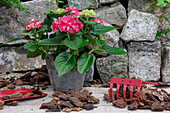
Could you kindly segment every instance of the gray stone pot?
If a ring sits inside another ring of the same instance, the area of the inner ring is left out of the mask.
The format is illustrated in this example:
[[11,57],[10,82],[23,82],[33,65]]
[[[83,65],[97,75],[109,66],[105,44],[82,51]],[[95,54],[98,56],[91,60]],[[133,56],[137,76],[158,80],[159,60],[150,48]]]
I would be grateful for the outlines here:
[[47,67],[50,80],[52,87],[54,91],[68,91],[70,89],[82,89],[83,87],[84,80],[85,78],[85,74],[87,73],[79,74],[77,70],[77,66],[76,66],[71,70],[65,74],[63,74],[59,79],[58,74],[58,73],[54,65],[54,56],[52,55],[46,55],[46,63]]

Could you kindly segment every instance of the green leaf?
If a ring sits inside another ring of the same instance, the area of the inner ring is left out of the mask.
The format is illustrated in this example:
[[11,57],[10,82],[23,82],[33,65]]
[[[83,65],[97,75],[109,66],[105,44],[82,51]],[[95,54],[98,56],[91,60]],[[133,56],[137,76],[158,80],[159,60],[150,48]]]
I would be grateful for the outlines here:
[[56,1],[54,0],[53,3],[56,4]]
[[59,54],[56,58],[54,63],[56,68],[58,72],[59,77],[62,77],[60,76],[66,73],[72,69],[75,65],[76,61],[75,55],[72,54],[67,52],[63,52]]
[[96,49],[92,52],[96,52],[94,53],[99,54],[105,52],[105,50],[101,48],[97,48],[99,49]]
[[43,37],[39,37],[40,39],[38,40],[48,39],[48,34],[45,35],[41,36]]
[[84,53],[84,55],[83,53],[79,59],[77,65],[78,63],[78,67],[76,68],[78,68],[78,72],[81,74],[88,70],[92,65],[93,63],[93,56],[89,55],[91,54]]
[[25,30],[23,30],[22,33],[29,33],[31,31]]
[[159,31],[157,31],[156,37],[161,37],[161,32]]
[[90,42],[90,43],[94,45],[95,43],[95,38],[92,37],[88,35],[84,35],[84,37],[88,39]]
[[78,49],[78,52],[84,52],[86,50],[84,49],[86,48],[82,47]]
[[94,34],[102,34],[115,29],[117,28],[110,26],[105,26],[100,24],[96,24],[91,27],[93,28],[92,31]]
[[158,4],[157,2],[157,6],[162,7],[167,5],[168,4],[164,1],[166,0],[157,0]]
[[103,41],[95,39],[96,44],[101,47],[102,47],[107,44]]
[[42,23],[42,26],[38,29],[37,33],[38,32],[44,31],[43,32],[47,30],[48,29],[48,25],[43,25]]
[[93,0],[92,2],[91,0],[88,4],[88,6],[94,6]]
[[58,18],[63,16],[66,15],[72,11],[68,11],[61,14],[57,14],[51,11],[49,11],[51,12],[47,14],[48,16],[54,18],[58,19]]
[[63,41],[60,39],[45,39],[40,41],[39,40],[38,45],[61,45],[59,44]]
[[72,50],[71,53],[75,55],[78,55],[79,57],[78,51],[76,50]]
[[121,48],[114,47],[108,46],[103,46],[102,48],[108,53],[112,55],[117,55],[126,54],[128,52],[126,52]]
[[34,58],[42,54],[44,52],[42,51],[38,49],[39,50],[37,50],[33,52],[29,51],[27,54],[27,58]]
[[81,42],[81,46],[79,47],[83,47],[88,44],[89,44],[89,40],[84,38],[82,38],[80,44]]
[[[89,16],[89,20],[96,19],[100,19],[97,17],[92,17],[94,16],[90,17]],[[87,18],[87,17],[86,16],[86,18]],[[96,23],[96,22],[95,21],[95,23]]]
[[25,47],[23,45],[17,48],[17,50],[19,50]]
[[49,26],[51,29],[51,26],[54,21],[55,20],[51,17],[47,16],[44,20],[42,24],[46,25],[50,25]]
[[45,60],[45,55],[47,54],[44,53],[42,54],[41,55],[41,59],[44,60]]
[[161,31],[163,32],[162,33],[166,35],[169,33],[170,33],[170,29],[165,29]]
[[20,40],[28,40],[28,41],[32,40],[29,35],[24,36],[26,37],[20,38],[16,38],[9,41],[1,45],[0,46],[2,46],[8,43],[13,42]]
[[164,21],[166,19],[160,19],[160,21]]
[[32,52],[36,51],[39,47],[38,45],[33,42],[29,42],[24,45],[24,49],[27,49]]
[[57,56],[61,53],[69,49],[68,48],[68,47],[64,45],[62,46],[58,46],[56,50],[54,51],[54,55]]
[[170,2],[170,0],[164,0],[167,1],[169,4]]
[[170,33],[170,30],[168,29],[163,29],[165,30],[157,31],[156,37],[162,37],[162,35],[168,35],[166,34]]
[[[50,32],[52,31],[51,26],[54,21],[54,19],[52,17],[48,16],[48,14],[47,15],[47,17],[45,18],[42,24],[42,28],[39,30],[41,31],[45,32],[43,31]],[[48,10],[50,11],[48,12],[49,13],[52,11]]]
[[64,7],[63,8],[69,7],[69,5],[67,4],[62,6]]
[[169,15],[170,15],[170,12],[166,11],[164,12]]
[[74,50],[78,50],[78,48],[80,48],[82,44],[81,42],[83,41],[79,38],[79,37],[75,35],[76,36],[72,36],[70,39],[68,38],[65,39],[64,42],[66,46]]
[[170,16],[168,16],[168,19],[170,19]]
[[56,34],[55,37],[52,38],[60,39],[65,37],[66,35],[67,37],[66,33],[62,32],[58,29],[55,33]]
[[170,2],[170,0],[164,0],[167,1],[169,4]]
[[92,25],[97,23],[94,21],[86,21],[85,23]]
[[57,0],[57,2],[62,3],[63,3],[65,2],[61,0]]
[[50,7],[46,10],[45,14],[47,15],[51,13],[51,7]]
[[150,6],[152,4],[148,3],[147,6]]
[[104,41],[104,37],[103,36],[99,36],[99,39],[103,41]]
[[79,32],[76,33],[72,36],[79,38],[80,38],[81,41],[78,43],[81,43],[81,46],[78,48],[83,47],[88,44],[89,44],[89,40],[84,38],[83,37],[83,33],[79,31]]
[[85,17],[81,16],[78,18],[78,19],[83,22],[87,22]]
[[151,4],[149,8],[148,9],[150,10],[154,8],[155,7],[157,7],[156,4]]

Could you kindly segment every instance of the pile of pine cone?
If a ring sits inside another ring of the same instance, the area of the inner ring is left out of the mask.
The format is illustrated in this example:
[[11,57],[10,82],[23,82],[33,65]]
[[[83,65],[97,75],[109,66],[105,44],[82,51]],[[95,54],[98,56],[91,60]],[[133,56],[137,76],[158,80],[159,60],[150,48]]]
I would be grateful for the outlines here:
[[52,94],[54,97],[51,101],[47,103],[43,103],[40,108],[41,109],[45,108],[49,109],[45,112],[56,112],[61,111],[66,112],[75,111],[79,111],[83,109],[89,110],[93,110],[93,109],[98,107],[93,105],[94,104],[95,104],[99,103],[99,99],[98,99],[91,95],[92,93],[87,90],[71,90],[65,93],[57,91],[56,91]]

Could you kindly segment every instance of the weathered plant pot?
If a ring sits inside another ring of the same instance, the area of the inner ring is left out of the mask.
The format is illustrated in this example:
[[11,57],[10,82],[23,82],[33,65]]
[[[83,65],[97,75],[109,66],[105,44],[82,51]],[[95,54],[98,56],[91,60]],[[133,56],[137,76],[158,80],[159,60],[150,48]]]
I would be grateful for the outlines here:
[[78,73],[77,66],[76,66],[68,72],[67,73],[62,75],[59,79],[58,74],[58,73],[54,65],[54,56],[49,54],[47,55],[46,56],[46,63],[47,67],[50,80],[52,87],[54,91],[68,91],[70,89],[82,89],[83,87],[84,80],[85,78],[85,74],[87,73],[80,74]]

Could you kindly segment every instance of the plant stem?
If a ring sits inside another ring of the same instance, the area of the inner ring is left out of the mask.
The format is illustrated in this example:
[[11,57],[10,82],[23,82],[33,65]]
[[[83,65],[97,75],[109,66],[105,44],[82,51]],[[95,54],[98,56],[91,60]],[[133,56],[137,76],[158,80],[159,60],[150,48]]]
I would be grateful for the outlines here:
[[87,54],[91,54],[95,49],[93,49]]
[[[86,23],[85,28],[85,34],[87,30],[88,23]],[[89,17],[88,16],[86,21],[88,22],[89,21]]]
[[38,48],[44,52],[44,53],[48,54],[48,52],[42,47]]
[[52,47],[50,47],[52,51],[54,51]]
[[70,40],[70,35],[68,31],[67,32],[68,37]]
[[33,35],[35,38],[35,42],[37,42],[37,37],[36,36],[37,32],[36,34],[36,29],[34,29],[34,34]]
[[51,51],[52,52],[54,53],[54,51],[52,47],[50,45]]
[[92,49],[88,54],[91,54],[94,50],[98,50],[94,48],[97,46],[94,45]]

